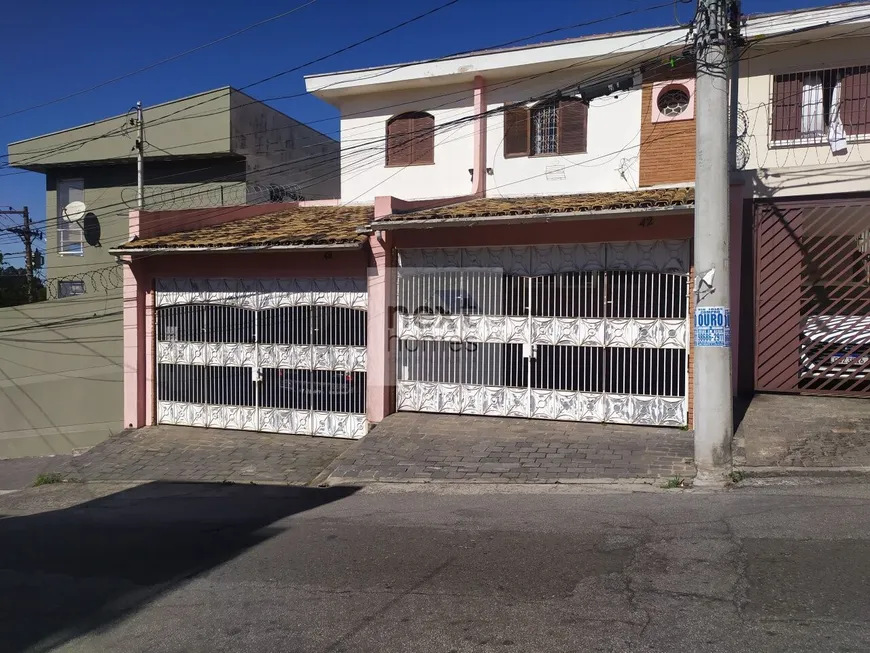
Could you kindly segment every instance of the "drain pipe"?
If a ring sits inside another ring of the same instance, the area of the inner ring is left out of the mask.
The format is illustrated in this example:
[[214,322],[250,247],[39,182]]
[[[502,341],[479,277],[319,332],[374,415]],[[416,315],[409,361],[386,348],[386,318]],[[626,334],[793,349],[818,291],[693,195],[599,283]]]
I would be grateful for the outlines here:
[[472,174],[472,195],[482,198],[486,196],[486,181],[487,171],[486,167],[487,153],[487,119],[486,86],[485,79],[478,74],[474,79],[474,113],[476,117],[474,124],[474,148]]

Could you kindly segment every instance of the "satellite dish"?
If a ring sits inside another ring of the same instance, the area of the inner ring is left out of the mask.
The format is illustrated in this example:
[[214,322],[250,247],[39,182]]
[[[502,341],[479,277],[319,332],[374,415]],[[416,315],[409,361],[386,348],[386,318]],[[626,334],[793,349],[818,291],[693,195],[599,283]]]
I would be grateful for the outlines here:
[[85,214],[87,207],[84,202],[78,201],[73,201],[65,206],[62,211],[62,218],[67,222],[78,222]]
[[93,247],[101,247],[101,226],[98,218],[93,212],[89,212],[83,217],[82,224],[83,234],[86,242]]

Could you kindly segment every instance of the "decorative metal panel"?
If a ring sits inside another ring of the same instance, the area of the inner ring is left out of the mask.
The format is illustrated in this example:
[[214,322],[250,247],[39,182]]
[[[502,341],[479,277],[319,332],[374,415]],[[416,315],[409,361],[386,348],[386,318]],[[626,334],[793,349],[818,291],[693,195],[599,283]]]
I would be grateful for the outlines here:
[[349,278],[301,279],[158,279],[156,285],[157,324],[156,337],[158,423],[353,438],[364,436],[368,426],[365,413],[365,387],[366,355],[365,338],[366,280]]
[[272,367],[290,369],[305,369],[364,372],[366,368],[366,349],[362,347],[265,344],[213,343],[170,341],[159,341],[156,348],[158,364],[202,365],[209,366],[254,367],[257,360],[260,367]]
[[353,413],[283,409],[260,409],[260,430],[267,432],[314,435],[345,438],[358,439],[362,437],[367,433],[368,425],[365,415]]
[[508,274],[520,276],[539,276],[571,272],[613,270],[624,270],[687,274],[691,263],[689,242],[684,240],[658,240],[617,243],[594,243],[501,247],[405,249],[400,252],[399,261],[402,268],[466,268],[498,268]]
[[256,409],[252,407],[208,405],[166,401],[158,401],[158,423],[167,424],[241,430],[256,430]]
[[552,420],[580,421],[598,423],[602,422],[682,427],[686,420],[687,398],[634,395],[589,393],[487,386],[432,383],[400,380],[397,384],[397,409],[405,411],[528,417]]
[[404,250],[399,255],[397,336],[399,341],[397,403],[399,410],[525,417],[560,420],[684,426],[687,418],[688,277],[690,248],[687,241],[646,242]]
[[252,280],[232,279],[185,279],[161,278],[156,280],[156,307],[189,304],[218,304],[252,309],[315,305],[367,309],[367,288],[365,279],[342,278],[256,279]]

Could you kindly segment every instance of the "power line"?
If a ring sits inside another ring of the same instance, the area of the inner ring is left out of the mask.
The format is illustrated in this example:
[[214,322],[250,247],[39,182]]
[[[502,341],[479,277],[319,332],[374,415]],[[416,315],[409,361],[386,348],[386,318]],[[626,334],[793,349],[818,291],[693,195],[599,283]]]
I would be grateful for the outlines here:
[[176,60],[226,41],[261,26],[288,16],[315,3],[318,0],[310,0],[303,4],[274,16],[261,20],[229,34],[209,42],[163,59],[130,72],[99,83],[90,87],[48,101],[22,108],[0,115],[1,119],[58,103],[85,94]]
[[[416,16],[370,36],[322,56],[301,64],[266,77],[241,87],[237,90],[243,91],[323,61],[381,37],[427,17],[458,3],[461,0],[448,0],[448,1]],[[172,116],[187,110],[212,102],[213,97],[191,106],[166,115],[160,121],[154,122],[153,127],[163,124]]]
[[[490,47],[485,49],[497,49],[543,36],[559,32],[593,25],[629,15],[657,9],[668,6],[668,2],[648,7],[634,9],[605,17],[562,27],[554,28],[516,39]],[[313,61],[281,72],[271,77],[260,80],[239,89],[243,90],[259,84],[278,76],[290,73],[318,62],[397,29],[429,15],[449,6],[453,2],[449,2],[436,8],[382,32]],[[405,67],[435,62],[466,55],[482,51],[479,49],[475,49],[442,56],[425,61],[411,62],[392,67],[388,70],[360,78],[368,80]],[[222,109],[212,112],[207,112],[165,120],[170,117],[214,100],[214,98],[210,98],[192,106],[183,108],[160,119],[151,125],[155,126],[170,122],[214,115],[228,111],[230,109]],[[240,105],[255,104],[271,100],[293,98],[309,95],[305,92],[291,95],[279,96],[260,101],[256,100]],[[59,151],[63,148],[69,148],[74,144],[68,143],[58,148],[39,151],[39,150],[32,151],[35,153]],[[82,144],[112,135],[111,132],[104,135],[80,140]],[[437,95],[430,99],[458,94],[462,91]],[[0,177],[23,173],[23,171],[17,171]],[[313,124],[331,119],[323,119],[307,124]],[[36,160],[41,157],[34,157],[28,161]],[[25,160],[16,165],[29,162]],[[7,164],[1,167],[12,167]]]
[[[454,128],[477,119],[481,116],[491,115],[502,112],[509,108],[523,104],[525,102],[519,102],[513,104],[495,108],[481,114],[474,114],[452,121],[438,125],[435,131],[440,131],[450,128]],[[386,137],[380,137],[365,143],[348,148],[336,155],[316,155],[305,159],[316,159],[324,156],[336,158],[347,155],[351,150],[361,150],[370,149],[373,153],[367,156],[366,159],[371,159],[382,154],[382,149],[378,147],[369,147],[370,145],[382,143]],[[593,75],[579,82],[575,82],[568,86],[542,94],[539,98],[545,98],[553,96],[566,89],[573,87],[577,84],[592,84],[598,79],[604,79],[612,71],[627,67],[634,62],[630,61]],[[530,77],[537,77],[568,69],[580,65],[575,63],[552,71],[547,71]],[[502,84],[501,88],[515,85],[529,78],[529,76]],[[314,184],[322,179],[330,177],[332,173],[327,173],[308,181]],[[641,64],[648,64],[661,60],[656,57],[648,57]],[[224,177],[216,177],[200,184],[200,186],[219,181]],[[276,165],[272,168],[279,168],[300,161],[296,160]],[[365,163],[365,160],[354,162],[357,167]],[[671,43],[660,46],[659,50],[670,47]],[[343,172],[347,173],[351,168],[346,166]],[[113,206],[109,205],[100,208],[105,210]],[[639,64],[634,64],[631,69],[635,69]],[[417,134],[413,133],[408,138],[412,138]]]
[[[325,157],[337,159],[343,156],[347,156],[350,152],[355,150],[362,151],[366,149],[372,150],[373,153],[366,158],[372,158],[379,155],[383,150],[379,147],[370,147],[373,145],[378,145],[384,142],[385,137],[380,137],[348,148],[337,154],[317,155],[279,164],[270,168],[279,168],[299,162],[302,160],[314,160]],[[441,124],[436,127],[436,132],[450,128],[454,128],[466,123],[476,120],[480,117],[500,113],[511,107],[522,105],[525,101],[516,103],[495,108],[481,114],[474,114],[462,117],[456,120]],[[598,79],[603,79],[614,70],[634,63],[630,61],[591,76],[579,82],[581,84],[588,84],[593,83]],[[535,99],[541,99],[553,96],[558,93],[577,84],[577,81],[570,86],[563,87],[562,89],[555,89],[543,94]],[[520,83],[529,77],[529,76],[520,79],[507,82],[496,88],[505,88]],[[579,64],[573,64],[553,71],[547,71],[530,77],[537,77],[567,69],[574,67]],[[332,173],[325,173],[308,181],[312,183],[330,177]],[[216,177],[200,184],[199,187],[207,184],[227,178],[226,177]],[[641,63],[648,64],[659,60],[655,57],[648,57]],[[104,210],[112,208],[112,204],[100,208]],[[412,133],[408,138],[412,138],[418,134]],[[671,44],[666,44],[659,49],[663,49]],[[344,173],[347,173],[349,169],[346,165]],[[361,162],[354,162],[358,167]],[[639,64],[634,64],[633,69]],[[639,60],[639,56],[634,58]],[[122,206],[118,204],[114,206]]]

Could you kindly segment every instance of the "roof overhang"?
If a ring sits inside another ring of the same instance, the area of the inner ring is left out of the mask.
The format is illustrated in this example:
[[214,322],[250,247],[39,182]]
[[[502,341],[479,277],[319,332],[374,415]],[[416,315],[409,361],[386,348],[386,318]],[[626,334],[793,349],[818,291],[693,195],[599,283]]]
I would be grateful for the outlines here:
[[[559,41],[482,51],[409,63],[305,76],[306,90],[328,102],[339,102],[342,98],[377,92],[471,82],[476,75],[483,75],[490,82],[553,70],[553,64],[569,65],[604,61],[609,68],[620,62],[620,58],[636,61],[638,52],[659,51],[663,57],[683,48],[687,31],[682,26],[587,36]],[[808,28],[821,38],[839,34],[848,35],[850,26],[870,22],[870,3],[865,2],[750,16],[743,34],[749,39],[776,36],[778,42],[805,39]]]
[[365,241],[356,241],[347,243],[302,244],[296,245],[257,245],[235,246],[207,246],[185,247],[117,247],[107,250],[110,254],[118,256],[137,254],[145,254],[152,255],[189,253],[193,254],[204,253],[244,253],[278,251],[327,250],[356,250],[361,248]]
[[667,48],[680,49],[686,36],[683,28],[665,28],[587,37],[566,41],[480,52],[432,60],[366,69],[306,76],[306,90],[316,96],[328,101],[342,97],[377,91],[445,84],[470,82],[479,74],[491,80],[541,72],[552,71],[553,63],[569,65],[591,59],[598,60],[606,55],[607,61],[600,64],[611,66],[622,56],[630,59],[636,52]]
[[641,207],[621,209],[609,209],[555,213],[541,213],[513,215],[479,216],[416,219],[398,218],[392,220],[388,217],[374,222],[367,227],[359,229],[361,233],[383,230],[421,229],[456,226],[476,226],[514,224],[543,223],[554,221],[564,221],[587,220],[607,218],[628,218],[640,216],[681,214],[690,213],[695,210],[695,204],[687,204],[659,207]]

